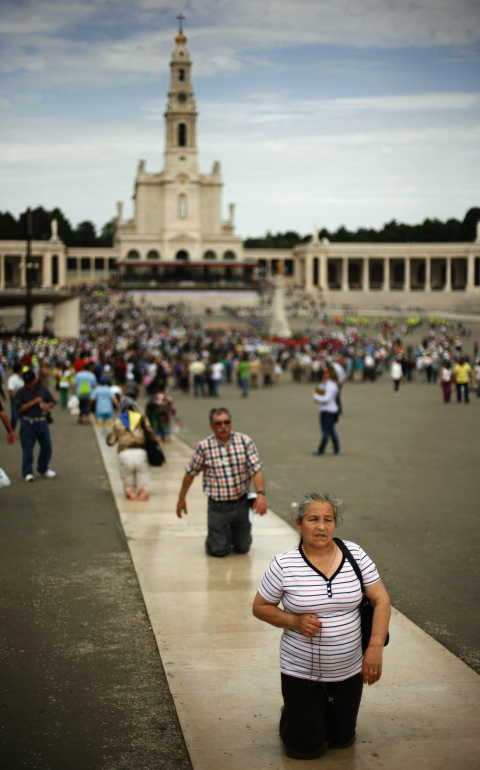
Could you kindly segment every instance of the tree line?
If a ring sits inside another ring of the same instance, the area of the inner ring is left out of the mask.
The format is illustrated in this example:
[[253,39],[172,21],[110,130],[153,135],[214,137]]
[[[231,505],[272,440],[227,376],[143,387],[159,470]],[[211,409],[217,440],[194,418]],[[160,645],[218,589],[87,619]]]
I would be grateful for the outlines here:
[[[113,238],[115,223],[114,217],[102,227],[98,233],[94,224],[87,220],[81,222],[74,227],[59,208],[48,210],[38,206],[34,211],[38,214],[39,240],[48,240],[51,235],[51,220],[55,218],[58,224],[58,234],[61,240],[69,247],[77,246],[82,247],[111,247],[113,243]],[[21,240],[23,236],[20,223],[20,217],[16,219],[10,212],[0,213],[0,240]]]
[[[462,221],[453,218],[443,222],[437,219],[425,219],[422,224],[410,225],[391,220],[378,230],[371,228],[360,228],[355,231],[348,230],[344,225],[332,232],[323,227],[319,232],[319,239],[326,238],[332,242],[402,243],[415,242],[473,242],[476,237],[476,224],[480,217],[480,208],[474,207],[469,210]],[[113,218],[104,225],[97,234],[95,224],[88,220],[81,222],[74,227],[58,207],[48,211],[42,207],[37,207],[40,239],[49,239],[51,232],[51,221],[54,217],[58,223],[58,235],[67,246],[94,247],[109,247],[113,245],[115,219]],[[263,237],[249,237],[244,242],[245,248],[290,248],[310,240],[312,234],[302,235],[292,230],[274,234],[269,231]],[[22,240],[20,222],[10,212],[0,213],[0,240]]]
[[[406,243],[411,242],[473,242],[476,237],[476,225],[480,217],[480,208],[476,207],[469,210],[462,221],[453,218],[443,222],[437,219],[425,219],[423,223],[414,225],[400,223],[395,220],[388,222],[379,230],[371,228],[360,228],[352,232],[342,225],[333,233],[323,227],[319,232],[319,239],[326,238],[331,242]],[[294,231],[279,232],[274,234],[269,231],[262,237],[247,238],[244,242],[245,248],[291,248],[302,243],[310,242],[311,234],[303,236]]]

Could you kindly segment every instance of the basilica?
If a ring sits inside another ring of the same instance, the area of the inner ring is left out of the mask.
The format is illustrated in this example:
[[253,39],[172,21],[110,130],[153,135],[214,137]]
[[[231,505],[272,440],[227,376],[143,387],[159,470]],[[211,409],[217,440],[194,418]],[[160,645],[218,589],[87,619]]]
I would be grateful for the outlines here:
[[[191,61],[181,24],[170,64],[171,75],[165,117],[165,157],[163,171],[148,172],[145,160],[139,160],[134,186],[134,214],[132,220],[123,217],[123,204],[118,202],[113,244],[111,248],[66,247],[58,236],[54,220],[50,240],[34,241],[30,269],[34,271],[36,285],[55,290],[83,282],[107,281],[116,287],[132,290],[170,292],[213,292],[220,294],[226,291],[256,293],[269,277],[281,270],[286,281],[302,286],[306,291],[321,294],[327,305],[367,307],[393,306],[475,310],[480,308],[480,228],[475,243],[331,243],[319,237],[315,226],[310,241],[290,249],[245,249],[242,238],[235,234],[234,203],[228,206],[228,219],[223,219],[221,164],[217,160],[208,174],[200,173],[197,138],[197,111],[192,82]],[[26,282],[26,246],[21,241],[0,241],[0,290],[22,288]]]

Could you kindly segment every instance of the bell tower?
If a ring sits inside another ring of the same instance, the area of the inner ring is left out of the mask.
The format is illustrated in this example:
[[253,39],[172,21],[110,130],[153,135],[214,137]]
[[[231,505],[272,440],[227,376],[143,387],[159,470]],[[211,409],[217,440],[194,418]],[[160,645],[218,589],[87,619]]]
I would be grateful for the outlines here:
[[171,77],[167,106],[165,114],[166,127],[165,172],[167,176],[179,174],[183,171],[191,175],[198,175],[198,153],[196,143],[196,122],[197,114],[191,78],[191,63],[189,53],[186,47],[187,38],[183,31],[183,21],[185,17],[180,13],[179,18],[179,31],[175,39],[177,45],[173,53],[170,65]]

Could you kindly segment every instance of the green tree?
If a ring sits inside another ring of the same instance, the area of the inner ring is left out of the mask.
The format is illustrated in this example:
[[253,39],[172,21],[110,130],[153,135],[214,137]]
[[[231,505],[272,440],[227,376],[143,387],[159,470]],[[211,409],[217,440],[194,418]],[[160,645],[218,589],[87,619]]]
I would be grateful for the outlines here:
[[97,245],[97,238],[95,226],[92,222],[87,220],[78,224],[74,231],[75,245],[82,247],[91,247]]
[[20,237],[19,224],[13,215],[9,212],[0,212],[0,240],[15,240]]
[[100,234],[97,240],[97,245],[104,247],[111,247],[113,244],[113,239],[115,228],[115,218],[113,218],[104,225],[103,226]]

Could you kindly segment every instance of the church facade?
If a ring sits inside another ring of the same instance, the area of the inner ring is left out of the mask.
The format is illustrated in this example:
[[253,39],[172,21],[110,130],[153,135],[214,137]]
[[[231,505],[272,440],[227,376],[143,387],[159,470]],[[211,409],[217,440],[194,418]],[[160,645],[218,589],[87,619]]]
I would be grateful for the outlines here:
[[[220,162],[216,160],[209,174],[200,173],[197,140],[197,112],[191,76],[191,62],[184,33],[180,26],[170,64],[171,74],[165,118],[165,163],[161,172],[148,172],[144,159],[139,162],[134,185],[134,215],[130,220],[123,217],[123,204],[118,203],[113,247],[109,248],[67,248],[58,237],[54,222],[50,240],[33,242],[32,261],[36,285],[57,289],[81,282],[109,281],[126,289],[183,290],[258,289],[262,280],[282,269],[287,281],[300,285],[308,292],[320,291],[328,303],[361,305],[380,304],[450,307],[462,305],[480,309],[480,228],[474,243],[412,243],[404,244],[332,243],[319,239],[315,227],[310,242],[291,249],[244,249],[242,238],[235,234],[234,205],[230,203],[227,221],[222,218],[222,179]],[[22,288],[26,282],[26,246],[20,241],[0,241],[0,289]]]

